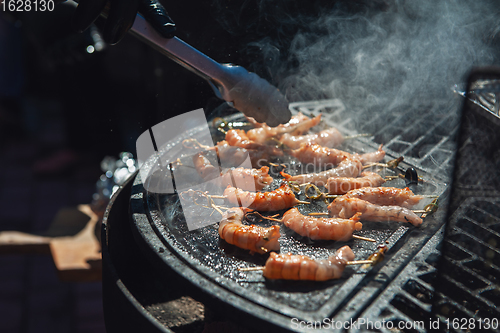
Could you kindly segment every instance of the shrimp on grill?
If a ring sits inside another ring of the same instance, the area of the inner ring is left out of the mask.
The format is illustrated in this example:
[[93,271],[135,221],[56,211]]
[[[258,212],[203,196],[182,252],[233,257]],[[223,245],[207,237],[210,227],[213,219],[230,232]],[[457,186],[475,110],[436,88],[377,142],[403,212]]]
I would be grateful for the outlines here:
[[356,214],[349,219],[341,218],[319,218],[302,215],[297,208],[292,208],[285,213],[282,220],[283,224],[300,235],[308,237],[313,240],[327,240],[346,241],[352,238],[353,231],[361,231],[362,225],[359,221],[359,216],[361,213]]
[[326,186],[329,194],[337,195],[344,194],[352,190],[361,188],[366,187],[377,187],[385,183],[385,179],[377,173],[369,171],[365,171],[361,173],[360,177],[335,177],[329,178]]
[[249,156],[251,160],[254,150],[251,150],[244,148],[236,146],[231,146],[226,140],[218,141],[214,149],[216,150],[218,158],[221,162],[221,165],[226,166],[240,166]]
[[272,183],[273,179],[268,173],[270,167],[264,166],[259,169],[238,168],[234,169],[229,169],[222,173],[219,179],[220,183],[218,184],[222,187],[226,187],[229,185],[234,185],[241,189],[252,191],[258,190],[262,190],[266,186]]
[[268,173],[270,167],[264,166],[259,169],[255,169],[243,168],[244,167],[227,169],[221,172],[219,168],[214,166],[208,158],[202,153],[198,153],[193,156],[194,165],[199,175],[206,181],[210,181],[217,184],[221,187],[225,187],[229,185],[233,185],[239,188],[251,191],[260,190],[272,183],[273,179]]
[[336,253],[325,260],[315,260],[303,255],[281,254],[271,253],[265,265],[263,272],[263,276],[269,279],[302,280],[323,281],[341,278],[343,272],[346,266],[348,261],[352,261],[355,257],[354,253],[349,246],[344,246],[336,251]]
[[258,149],[263,146],[261,145],[263,144],[257,143],[253,140],[250,139],[245,131],[241,129],[231,129],[226,132],[225,141],[227,141],[229,145],[234,146],[236,146],[247,149]]
[[334,177],[357,177],[360,173],[362,168],[362,164],[356,156],[352,155],[349,155],[344,157],[337,167],[322,172],[314,173],[302,174],[294,176],[289,175],[282,172],[281,174],[284,176],[287,181],[294,181],[300,184],[309,183],[314,184],[318,186],[325,186],[329,178]]
[[338,149],[325,147],[315,143],[308,143],[300,146],[300,148],[292,150],[288,153],[298,159],[301,163],[312,164],[319,166],[326,166],[339,164],[341,160],[347,156],[355,156],[361,163],[378,162],[382,160],[385,156],[385,151],[383,151],[381,145],[376,152],[361,154],[352,154]]
[[279,251],[280,247],[278,240],[280,236],[280,226],[273,226],[266,228],[254,225],[243,225],[242,221],[245,215],[245,208],[235,207],[235,208],[231,208],[224,212],[218,230],[220,237],[228,243],[244,249],[248,250],[252,253],[264,254],[270,251]]
[[383,145],[381,144],[378,149],[377,151],[368,153],[360,154],[360,159],[363,164],[372,163],[374,163],[382,161],[385,156],[385,152],[382,148]]
[[209,180],[214,179],[220,175],[219,167],[214,166],[208,157],[202,152],[195,154],[192,158],[194,166],[201,178],[205,180]]
[[[275,127],[276,128],[284,129],[289,128],[309,119],[311,119],[305,115],[301,112],[296,113],[298,114],[292,116],[288,123],[284,123],[286,124],[281,124]],[[245,116],[248,121],[249,122],[255,127],[257,128],[265,126],[269,126],[265,123],[261,123],[256,121],[253,117]]]
[[264,124],[263,126],[256,128],[250,130],[246,133],[249,139],[253,141],[261,144],[265,144],[269,139],[286,133],[290,133],[294,135],[298,135],[302,134],[319,123],[321,120],[321,114],[313,118],[310,118],[303,115],[301,117],[291,120],[298,120],[296,121],[291,121],[284,125],[280,125],[276,127],[270,127]]
[[300,148],[301,144],[316,144],[327,147],[333,147],[338,146],[342,144],[344,139],[341,133],[337,129],[333,127],[316,133],[304,135],[293,135],[289,133],[283,134],[279,139],[280,142],[289,148],[294,149]]
[[262,127],[258,128],[250,129],[246,134],[249,139],[259,144],[264,144],[271,138],[275,136],[277,131],[270,127],[266,126],[267,127]]
[[259,211],[276,211],[286,209],[296,205],[309,202],[303,202],[297,199],[294,193],[286,183],[283,183],[278,189],[268,192],[250,192],[237,188],[228,186],[225,190],[223,194],[232,205],[253,209]]
[[246,149],[241,147],[235,146],[231,146],[227,141],[223,140],[217,143],[216,150],[222,166],[240,166],[249,156],[252,167],[260,167],[264,164],[268,162],[272,156],[282,156],[283,152],[273,147],[263,146],[259,149]]
[[244,148],[250,150],[262,150],[266,152],[266,155],[277,156],[283,156],[283,151],[275,146],[269,145],[262,143],[257,142],[248,137],[247,133],[243,130],[239,129],[232,129],[226,132],[225,140],[229,145]]
[[383,205],[374,204],[367,201],[356,198],[345,198],[343,195],[342,197],[335,199],[328,207],[329,212],[332,217],[336,216],[342,218],[349,218],[354,216],[359,213],[363,213],[358,217],[364,221],[384,222],[389,221],[404,222],[408,222],[416,226],[422,224],[422,219],[413,212],[407,208],[399,206]]
[[[191,148],[199,150],[203,149],[197,153],[207,156],[211,156],[211,160],[215,163],[217,158],[219,159],[221,166],[226,167],[237,167],[242,165],[249,157],[251,162],[252,166],[262,166],[262,164],[267,163],[271,156],[279,156],[283,155],[282,151],[265,146],[264,149],[248,149],[237,146],[232,146],[225,140],[218,141],[216,146],[209,146],[201,144],[195,140],[191,140],[184,140],[183,144],[187,148]],[[201,157],[199,163],[206,163]],[[216,158],[213,154],[214,150],[218,157]],[[193,160],[198,157],[194,155]]]
[[333,148],[329,148],[313,143],[301,144],[300,148],[296,149],[290,151],[289,154],[298,159],[301,163],[306,164],[310,164],[323,167],[326,166],[338,165],[345,157],[349,157],[352,155],[344,151]]
[[395,205],[408,208],[417,204],[423,197],[419,195],[415,195],[408,187],[402,189],[393,187],[364,187],[347,192],[343,197],[346,198],[355,198],[360,199],[379,205]]
[[264,123],[257,123],[252,117],[246,117],[256,128],[248,131],[248,136],[252,139],[258,142],[264,142],[268,138],[280,135],[286,133],[291,133],[295,135],[299,135],[304,133],[310,129],[318,124],[321,120],[321,114],[315,117],[310,118],[299,112],[297,115],[293,116],[288,123],[279,125],[275,127],[271,127]]

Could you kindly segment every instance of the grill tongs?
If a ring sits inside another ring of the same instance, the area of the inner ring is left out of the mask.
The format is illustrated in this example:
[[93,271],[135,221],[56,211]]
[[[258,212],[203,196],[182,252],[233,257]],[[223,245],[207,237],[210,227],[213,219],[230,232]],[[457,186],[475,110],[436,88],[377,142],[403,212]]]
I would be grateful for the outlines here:
[[276,88],[254,73],[249,72],[243,67],[230,64],[220,64],[176,37],[170,39],[162,37],[142,16],[137,15],[131,31],[134,35],[182,66],[203,78],[210,84],[217,97],[232,103],[234,107],[248,116],[254,117],[258,122],[265,122],[272,127],[289,120],[291,116],[286,98]]

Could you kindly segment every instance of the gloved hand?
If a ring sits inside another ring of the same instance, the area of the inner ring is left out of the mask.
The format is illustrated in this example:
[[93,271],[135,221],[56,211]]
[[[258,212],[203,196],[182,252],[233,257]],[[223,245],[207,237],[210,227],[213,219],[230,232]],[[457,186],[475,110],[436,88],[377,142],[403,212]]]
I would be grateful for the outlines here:
[[[120,41],[132,26],[137,13],[140,12],[149,23],[163,36],[167,38],[173,37],[175,32],[175,24],[158,0],[110,0],[108,15],[105,25],[103,36],[105,41],[111,44],[115,44]],[[74,24],[76,29],[81,32],[87,29],[98,17],[108,2],[108,0],[80,0],[75,13]]]

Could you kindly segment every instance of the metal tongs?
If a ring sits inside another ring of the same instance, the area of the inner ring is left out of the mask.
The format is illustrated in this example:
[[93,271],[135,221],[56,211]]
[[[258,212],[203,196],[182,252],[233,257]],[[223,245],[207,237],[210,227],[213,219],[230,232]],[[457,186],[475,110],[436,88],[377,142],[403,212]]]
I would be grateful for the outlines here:
[[217,97],[233,104],[235,108],[260,122],[265,122],[272,127],[289,121],[291,115],[288,103],[284,95],[280,93],[278,89],[254,73],[249,72],[243,67],[230,64],[220,64],[176,37],[170,39],[162,37],[142,16],[137,15],[131,31],[136,37],[155,48],[175,62],[203,78],[210,84]]

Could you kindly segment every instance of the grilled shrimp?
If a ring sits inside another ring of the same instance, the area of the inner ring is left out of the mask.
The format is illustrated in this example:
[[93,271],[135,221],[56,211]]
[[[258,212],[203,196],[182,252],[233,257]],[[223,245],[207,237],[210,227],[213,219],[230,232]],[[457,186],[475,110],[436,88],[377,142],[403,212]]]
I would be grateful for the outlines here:
[[[219,141],[216,146],[209,146],[200,144],[197,140],[189,140],[189,139],[182,142],[186,143],[186,147],[199,150],[197,154],[193,156],[194,163],[204,164],[211,162],[215,162],[216,165],[217,156],[223,167],[236,167],[241,165],[248,157],[252,158],[252,151],[238,146],[231,146],[226,140]],[[211,161],[199,156],[200,154],[205,156],[211,156]],[[199,158],[198,162],[195,158]]]
[[[244,148],[248,150],[257,151],[261,151],[266,157],[271,156],[282,156],[283,154],[282,150],[274,146],[256,142],[250,139],[247,135],[244,130],[238,129],[232,129],[227,132],[225,138],[229,145]],[[251,161],[255,161],[254,157]]]
[[286,133],[291,133],[294,135],[300,135],[319,123],[321,119],[321,114],[313,118],[307,117],[301,114],[301,116],[291,120],[290,122],[284,125],[280,125],[276,127],[270,127],[265,124],[260,127],[249,130],[247,133],[248,138],[253,141],[258,143],[263,144],[269,139],[280,135]]
[[356,257],[349,246],[345,246],[337,250],[335,254],[330,256],[327,260],[315,260],[303,255],[281,254],[271,253],[264,267],[263,276],[269,279],[303,280],[324,281],[332,279],[340,279],[347,263]]
[[233,185],[240,189],[246,190],[250,191],[261,190],[267,185],[272,183],[273,179],[268,173],[270,167],[264,166],[259,169],[238,168],[234,169],[229,169],[221,174],[220,183],[220,187],[226,187],[229,185]]
[[362,163],[377,162],[382,160],[385,156],[385,151],[382,150],[382,144],[376,152],[361,154],[352,154],[338,149],[325,147],[319,144],[313,143],[308,143],[300,146],[300,148],[290,151],[289,154],[295,157],[302,163],[312,164],[323,167],[338,164],[345,156],[355,156]]
[[228,145],[241,147],[247,149],[257,149],[261,147],[262,145],[258,143],[257,143],[249,138],[244,130],[240,129],[231,129],[226,132],[225,140],[230,144]]
[[419,202],[423,197],[419,195],[415,195],[408,187],[402,189],[393,187],[363,187],[365,188],[356,189],[348,192],[342,197],[349,198],[357,198],[379,205],[395,205],[408,208],[413,206]]
[[253,192],[245,191],[241,189],[228,186],[224,191],[224,195],[230,203],[237,206],[250,208],[259,211],[275,211],[289,208],[302,202],[295,197],[293,192],[287,184],[283,183],[278,189],[268,192]]
[[271,127],[264,123],[257,123],[253,117],[247,117],[248,121],[253,124],[257,128],[263,128],[267,131],[269,135],[274,136],[279,135],[285,133],[293,133],[296,135],[301,134],[305,132],[316,125],[321,121],[321,114],[313,118],[309,118],[309,117],[300,112],[296,115],[292,116],[289,122],[285,124],[281,124],[275,127]]
[[336,194],[334,195],[344,194],[352,190],[357,189],[364,187],[377,187],[382,185],[386,180],[377,173],[369,171],[365,171],[361,173],[360,177],[333,177],[328,179],[327,187],[329,194]]
[[379,222],[391,221],[402,222],[408,222],[416,226],[422,224],[422,219],[413,212],[407,208],[398,206],[384,206],[371,203],[367,201],[355,198],[346,198],[343,196],[336,199],[327,207],[331,216],[336,216],[342,218],[349,218],[358,213],[363,213],[359,216],[361,220]]
[[283,224],[302,236],[306,236],[314,240],[329,240],[346,241],[352,238],[353,231],[362,229],[362,225],[359,221],[359,216],[361,213],[356,214],[349,219],[341,218],[319,218],[302,215],[297,208],[292,208],[283,215]]
[[310,183],[314,184],[318,186],[324,186],[327,184],[327,180],[332,177],[357,177],[361,171],[362,167],[361,163],[357,157],[353,155],[349,155],[344,157],[337,167],[322,172],[316,173],[311,173],[292,176],[282,173],[288,181],[295,181],[301,184],[306,183]]
[[267,130],[267,126],[263,127],[251,129],[246,133],[248,138],[254,142],[261,144],[265,144],[268,139],[274,136],[272,131],[270,131],[274,128],[269,127],[270,130]]
[[[286,128],[297,125],[297,124],[306,120],[311,119],[305,115],[301,112],[298,112],[298,114],[292,116],[288,123],[278,125],[277,128]],[[256,121],[253,117],[245,116],[248,121],[249,122],[255,127],[257,128],[265,126],[269,126],[265,123],[261,123]]]
[[360,154],[360,159],[363,164],[378,162],[382,161],[386,154],[384,150],[382,150],[382,145],[380,145],[377,151],[363,154]]
[[293,135],[289,133],[284,134],[278,139],[281,143],[292,149],[297,149],[303,144],[316,144],[327,147],[334,147],[340,145],[344,141],[342,134],[336,129],[334,127],[316,133],[304,135]]
[[241,147],[235,146],[231,146],[227,141],[223,140],[219,141],[215,147],[222,166],[238,166],[242,164],[250,154],[250,159],[252,156],[253,150],[249,150]]
[[311,164],[323,167],[328,166],[337,166],[344,158],[352,155],[344,151],[332,148],[324,147],[318,144],[312,143],[301,144],[300,148],[292,150],[288,153],[298,159],[301,163],[306,164]]
[[263,146],[259,149],[246,149],[241,147],[235,146],[231,146],[227,141],[223,140],[217,143],[216,149],[222,166],[238,166],[242,164],[248,156],[253,167],[259,167],[268,162],[272,156],[282,156],[283,152],[280,150],[273,147]]
[[280,247],[278,240],[280,236],[280,226],[274,226],[267,228],[254,225],[243,225],[242,223],[245,213],[245,209],[238,207],[228,209],[224,214],[218,228],[219,236],[228,243],[247,250],[261,254],[271,251],[279,251]]
[[193,158],[194,165],[199,175],[206,181],[211,181],[219,185],[220,187],[235,186],[242,189],[251,191],[260,190],[272,183],[273,179],[268,173],[270,167],[264,166],[259,169],[255,169],[243,168],[244,167],[226,169],[221,172],[219,168],[212,165],[211,161],[202,153],[197,153]]
[[199,175],[205,180],[209,180],[214,179],[220,175],[219,167],[215,167],[207,156],[202,152],[196,154],[192,157],[194,165]]

